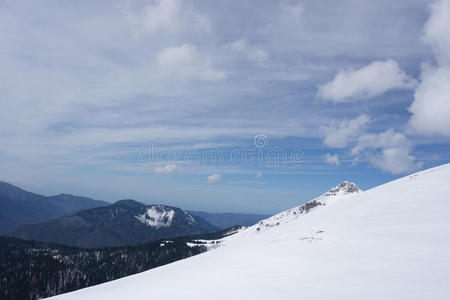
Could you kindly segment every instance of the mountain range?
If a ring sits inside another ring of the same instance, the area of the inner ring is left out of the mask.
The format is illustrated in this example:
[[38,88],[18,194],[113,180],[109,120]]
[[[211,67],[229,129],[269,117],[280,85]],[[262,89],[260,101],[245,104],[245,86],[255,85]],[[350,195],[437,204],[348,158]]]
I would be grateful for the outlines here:
[[410,175],[362,192],[352,183],[344,182],[311,201],[288,210],[224,238],[205,244],[210,250],[207,254],[203,254],[105,284],[54,297],[55,300],[90,299],[148,299],[149,295],[157,299],[283,299],[366,299],[370,300],[387,299],[429,299],[442,300],[450,299],[449,277],[450,245],[450,164],[441,166]]
[[63,194],[52,196],[45,196],[29,192],[11,184],[4,182],[0,182],[0,233],[4,233],[25,224],[31,224],[43,222],[82,210],[92,208],[110,205],[110,203],[85,197],[76,196],[68,194]]
[[[45,223],[64,216],[68,216],[87,209],[110,206],[112,203],[80,196],[76,196],[68,194],[61,194],[53,196],[46,196],[26,191],[9,183],[0,181],[0,208],[0,234],[11,234],[10,232],[17,230],[20,226]],[[213,213],[194,211],[188,211],[188,215],[200,217],[205,220],[216,228],[224,229],[236,225],[249,226],[269,216],[265,215],[234,213]],[[129,206],[141,207],[143,204],[133,200],[121,200],[122,206],[127,202]],[[25,226],[26,229],[20,229],[22,232],[21,236],[25,237],[25,231],[30,232],[32,226]],[[54,225],[58,222],[50,222]],[[42,224],[36,227],[42,227]],[[39,237],[39,235],[34,236]]]

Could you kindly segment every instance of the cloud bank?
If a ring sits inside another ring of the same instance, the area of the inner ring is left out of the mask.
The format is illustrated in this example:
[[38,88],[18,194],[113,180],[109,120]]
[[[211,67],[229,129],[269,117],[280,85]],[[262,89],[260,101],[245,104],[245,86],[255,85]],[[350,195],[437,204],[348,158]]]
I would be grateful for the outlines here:
[[[410,102],[412,81],[409,75],[421,73],[417,62],[430,61],[428,69],[424,67],[412,112],[411,128],[429,135],[439,135],[438,142],[444,145],[435,151],[446,160],[447,134],[445,88],[448,44],[445,2],[437,1],[424,34],[425,45],[419,38],[428,15],[426,0],[377,1],[343,0],[337,6],[334,0],[314,1],[197,1],[168,0],[134,1],[23,1],[5,0],[1,3],[0,24],[0,102],[3,108],[0,114],[0,158],[2,179],[40,184],[51,189],[59,186],[74,187],[74,178],[96,191],[101,198],[103,182],[114,182],[118,191],[141,191],[141,200],[160,191],[161,199],[202,198],[201,193],[184,190],[205,184],[207,175],[223,172],[192,168],[195,180],[180,180],[174,176],[154,176],[172,172],[177,169],[163,165],[149,172],[138,165],[139,153],[150,143],[160,150],[217,148],[226,153],[231,148],[251,143],[255,134],[263,133],[270,136],[270,146],[288,149],[303,147],[310,160],[292,173],[322,170],[330,167],[324,160],[323,146],[352,149],[363,134],[379,134],[393,127],[413,144],[420,138],[401,131],[410,116],[404,105]],[[423,159],[425,151],[412,152],[412,147],[394,150],[374,146],[360,151],[354,156],[389,170],[380,162],[401,153]],[[248,200],[249,193],[230,193],[222,196],[253,208],[259,203]],[[325,101],[312,101],[317,95],[317,84],[333,80],[327,87],[322,89]],[[347,165],[341,161],[342,171],[348,167],[364,171],[366,164]],[[263,169],[264,177],[276,180],[283,177],[271,176],[272,170]],[[225,170],[233,183],[237,169]],[[373,95],[379,96],[377,101],[357,101]],[[175,186],[183,186],[183,192],[171,194]],[[286,203],[266,201],[279,209]],[[297,197],[298,187],[291,185],[293,193]],[[261,200],[269,198],[268,193],[261,193]],[[396,84],[383,83],[387,77]],[[203,195],[203,199],[210,200],[212,195]],[[397,93],[385,93],[393,88]]]
[[436,64],[427,63],[422,66],[421,80],[420,84],[415,91],[414,101],[408,109],[412,114],[409,125],[416,133],[433,136],[450,136],[450,36],[449,32],[450,24],[450,0],[439,0],[431,4],[431,14],[424,28],[424,41],[433,48],[435,56]]

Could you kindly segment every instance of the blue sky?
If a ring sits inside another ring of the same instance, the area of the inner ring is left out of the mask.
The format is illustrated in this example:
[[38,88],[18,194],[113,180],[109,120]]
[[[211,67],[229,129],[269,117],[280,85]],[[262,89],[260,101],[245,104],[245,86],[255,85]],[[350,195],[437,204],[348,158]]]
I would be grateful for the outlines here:
[[[0,104],[0,179],[43,194],[72,193],[110,201],[130,197],[148,203],[165,203],[195,210],[273,213],[309,200],[344,180],[350,180],[367,189],[415,171],[449,162],[450,158],[450,0],[403,0],[393,1],[330,0],[278,1],[208,1],[156,0],[147,1],[0,1]],[[228,163],[192,163],[185,155],[213,152],[227,160],[240,148],[267,156],[270,151],[286,154],[285,159],[277,164],[244,164],[240,158]],[[150,146],[159,157],[158,161],[141,160]],[[294,163],[290,158],[292,153],[302,153]],[[263,145],[255,145],[255,137],[263,138]]]

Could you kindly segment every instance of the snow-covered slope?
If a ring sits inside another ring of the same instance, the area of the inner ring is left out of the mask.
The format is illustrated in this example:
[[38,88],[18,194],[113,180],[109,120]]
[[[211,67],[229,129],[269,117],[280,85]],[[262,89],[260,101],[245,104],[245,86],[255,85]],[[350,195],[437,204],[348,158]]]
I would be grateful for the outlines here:
[[266,230],[255,230],[254,225],[236,234],[219,248],[197,256],[129,277],[56,297],[54,299],[137,299],[347,299],[450,299],[450,164],[417,173],[363,192],[336,191],[335,195],[324,195],[314,200],[325,203],[299,214],[299,208],[293,209],[268,219],[261,224],[279,224]]

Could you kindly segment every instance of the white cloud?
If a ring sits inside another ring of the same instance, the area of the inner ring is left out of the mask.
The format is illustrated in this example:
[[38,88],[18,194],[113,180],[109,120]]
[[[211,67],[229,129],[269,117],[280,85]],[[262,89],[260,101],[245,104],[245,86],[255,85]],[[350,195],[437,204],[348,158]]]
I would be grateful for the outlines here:
[[173,172],[177,169],[177,166],[172,164],[162,167],[160,166],[154,168],[154,173],[159,174],[169,174]]
[[337,154],[332,155],[328,153],[327,153],[325,157],[325,160],[328,164],[333,165],[339,166],[340,164],[339,158]]
[[343,148],[345,147],[360,134],[365,125],[371,120],[367,115],[363,114],[356,118],[351,120],[346,120],[342,121],[338,124],[332,124],[328,127],[324,129],[326,133],[326,136],[323,142],[326,146],[334,148]]
[[423,40],[432,47],[436,56],[439,65],[450,67],[450,36],[449,32],[450,24],[450,0],[438,0],[433,2],[430,6],[431,10],[431,14],[429,18],[424,27],[424,33]]
[[318,97],[328,101],[339,103],[340,102],[348,102],[357,101],[373,97],[384,93],[389,90],[397,88],[407,89],[411,89],[415,87],[417,82],[402,71],[396,61],[390,59],[383,61],[375,61],[360,69],[356,70],[341,71],[335,76],[334,80],[318,87]]
[[257,179],[261,178],[263,175],[263,173],[261,172],[257,172],[255,176]]
[[215,175],[208,176],[207,179],[208,184],[216,184],[220,183],[222,179],[222,175],[218,174],[213,174]]
[[421,77],[422,77],[421,83],[415,92],[414,101],[408,110],[413,114],[410,119],[409,124],[416,132],[427,135],[439,135],[450,136],[450,68],[436,68],[429,66],[423,68]]
[[416,158],[410,154],[413,144],[407,137],[390,129],[379,134],[366,134],[359,137],[357,144],[352,150],[353,155],[362,155],[368,158],[369,162],[376,167],[380,168],[381,170],[395,174],[400,174],[410,172],[419,169],[422,164],[416,161]]
[[210,30],[210,22],[207,16],[197,13],[183,6],[181,0],[160,0],[157,4],[145,6],[140,12],[135,14],[131,13],[127,13],[127,19],[132,26],[135,37],[140,37],[144,35],[151,35],[157,33],[178,33],[185,30],[195,30],[209,32]]
[[394,174],[400,174],[409,173],[417,170],[422,167],[422,163],[416,162],[416,158],[409,154],[409,149],[404,148],[383,148],[381,154],[369,157],[370,162],[375,166],[386,172]]
[[243,53],[247,56],[249,60],[253,61],[261,65],[269,59],[269,54],[264,50],[253,45],[249,44],[247,40],[243,38],[236,40],[226,46],[234,51],[238,51]]
[[431,15],[424,28],[424,41],[432,46],[436,57],[437,67],[426,63],[422,68],[421,81],[415,92],[414,101],[408,110],[413,114],[408,124],[412,129],[419,133],[427,135],[437,135],[450,136],[450,36],[449,32],[450,24],[450,0],[441,0],[434,2],[431,6]]
[[162,73],[174,78],[185,80],[193,79],[209,81],[216,81],[224,79],[225,75],[223,72],[214,70],[211,65],[209,59],[200,55],[194,46],[187,44],[180,45],[182,46],[168,47],[160,52],[157,57],[157,63]]

